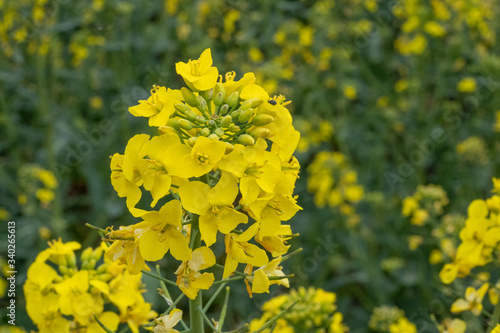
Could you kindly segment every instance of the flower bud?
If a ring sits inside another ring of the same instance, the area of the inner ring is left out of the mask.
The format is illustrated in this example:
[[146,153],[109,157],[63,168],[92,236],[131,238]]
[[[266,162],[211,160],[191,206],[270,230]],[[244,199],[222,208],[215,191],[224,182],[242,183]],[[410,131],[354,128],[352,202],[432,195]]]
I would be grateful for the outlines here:
[[231,153],[234,149],[234,145],[228,142],[224,142],[226,143],[226,147],[225,154],[227,154]]
[[91,260],[87,262],[87,266],[86,269],[91,270],[93,270],[94,269],[96,264],[96,260],[92,258]]
[[208,123],[209,127],[213,128],[216,127],[216,122],[212,119],[208,121]]
[[67,266],[63,265],[59,265],[59,272],[63,275],[67,275],[69,274],[69,270],[68,270]]
[[184,119],[179,119],[179,126],[183,129],[187,131],[191,130],[193,128],[193,124],[188,120]]
[[81,261],[82,263],[88,261],[91,257],[93,251],[91,247],[89,247],[84,250],[81,255]]
[[197,99],[195,94],[189,89],[185,87],[182,87],[181,90],[182,95],[187,104],[193,107],[196,107],[197,105]]
[[173,128],[178,129],[180,128],[179,121],[177,119],[171,118],[167,121],[167,126],[169,126]]
[[240,109],[245,110],[249,108],[254,108],[258,106],[262,103],[262,100],[257,98],[253,98],[245,101],[240,107]]
[[228,129],[229,129],[229,131],[233,132],[237,132],[241,130],[242,129],[238,126],[233,124],[231,124]]
[[209,135],[208,138],[215,141],[220,139],[220,137],[216,134],[213,133]]
[[253,109],[249,108],[249,109],[244,110],[240,113],[238,117],[238,121],[241,123],[246,123],[250,120],[254,113]]
[[232,117],[229,115],[227,115],[223,117],[220,123],[220,126],[223,128],[227,128],[231,125],[232,121]]
[[207,101],[212,99],[214,94],[214,90],[212,87],[211,89],[201,92],[201,94],[206,101],[207,99]]
[[176,133],[176,131],[173,127],[169,126],[160,126],[158,129],[159,133],[161,134]]
[[198,115],[190,110],[185,112],[185,115],[189,121],[193,122],[197,122],[196,121]]
[[255,139],[251,136],[247,134],[243,134],[238,137],[238,142],[243,145],[246,146],[250,146],[255,144]]
[[76,267],[76,257],[74,253],[72,252],[66,254],[66,259],[69,267]]
[[187,145],[192,148],[195,144],[197,140],[197,137],[190,137],[187,141]]
[[263,126],[268,124],[275,120],[274,119],[271,115],[263,114],[259,114],[252,119],[252,124],[258,126]]
[[225,131],[220,128],[216,128],[214,132],[220,137],[224,136],[225,133],[223,132]]
[[100,265],[99,265],[97,269],[97,273],[100,274],[105,273],[109,267],[109,263],[104,263]]
[[201,116],[197,116],[196,118],[196,122],[197,122],[203,125],[206,124],[207,121],[205,117]]
[[271,134],[270,130],[266,128],[259,127],[254,129],[250,132],[250,135],[256,139],[261,138],[265,139],[266,138]]
[[200,135],[207,137],[210,135],[210,129],[206,128],[204,128],[200,131]]
[[238,104],[239,96],[239,92],[237,91],[235,91],[229,95],[225,101],[228,106],[232,108],[236,106]]
[[[91,259],[92,259],[96,262],[100,260],[102,256],[103,252],[102,248],[100,246],[93,251]],[[95,266],[95,263],[94,264]]]
[[242,110],[238,109],[234,111],[230,113],[230,114],[233,120],[234,119],[238,119],[239,115],[240,115],[241,111]]
[[99,275],[97,278],[102,281],[109,281],[112,277],[112,275],[108,273],[104,273],[106,274]]
[[225,97],[226,93],[224,86],[220,83],[217,83],[215,87],[214,94],[215,95],[214,100],[215,105],[221,105]]
[[206,113],[208,110],[207,104],[205,99],[200,95],[198,96],[197,97],[198,104],[198,108],[202,113]]
[[219,92],[215,97],[213,101],[214,101],[214,104],[218,106],[218,105],[222,104],[224,96],[222,93],[223,92]]
[[227,104],[223,104],[225,105],[222,105],[219,111],[219,115],[222,115],[220,116],[227,114],[227,113],[229,110],[229,105]]
[[185,114],[186,112],[191,110],[189,106],[185,104],[181,103],[176,103],[174,106],[176,110],[180,112],[181,114]]

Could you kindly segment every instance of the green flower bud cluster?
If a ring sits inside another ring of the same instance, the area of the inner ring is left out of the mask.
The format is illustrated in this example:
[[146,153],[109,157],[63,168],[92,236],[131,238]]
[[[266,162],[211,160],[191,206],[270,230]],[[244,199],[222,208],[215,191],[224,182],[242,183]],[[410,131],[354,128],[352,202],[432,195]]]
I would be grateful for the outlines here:
[[390,332],[390,325],[397,323],[399,319],[404,317],[404,311],[396,307],[385,306],[381,306],[374,309],[369,321],[369,328],[376,332]]
[[175,103],[175,113],[168,121],[166,126],[159,127],[160,133],[166,133],[170,131],[175,131],[181,139],[186,140],[188,145],[193,146],[198,136],[204,136],[214,140],[220,140],[232,144],[238,143],[247,146],[251,146],[260,138],[268,138],[271,133],[269,129],[264,127],[275,120],[272,115],[264,113],[257,114],[256,109],[263,103],[267,103],[258,98],[253,98],[245,100],[241,99],[237,90],[227,95],[224,84],[218,83],[210,90],[195,93],[186,86],[180,89],[184,102]]

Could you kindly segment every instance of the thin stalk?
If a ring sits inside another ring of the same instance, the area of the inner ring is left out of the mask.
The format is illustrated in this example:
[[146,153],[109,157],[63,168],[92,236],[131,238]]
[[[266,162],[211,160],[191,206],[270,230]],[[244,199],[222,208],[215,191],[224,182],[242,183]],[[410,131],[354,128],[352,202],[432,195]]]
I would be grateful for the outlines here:
[[207,312],[208,309],[215,299],[226,285],[226,283],[225,283],[221,285],[212,296],[203,309],[203,312]]
[[178,285],[174,282],[169,280],[156,275],[146,271],[142,270],[142,273],[149,276],[157,279],[171,285],[176,286]]
[[500,323],[500,302],[498,302],[495,307],[494,310],[491,320],[492,327],[491,328],[490,333],[495,329],[496,325],[496,324]]
[[[203,292],[199,291],[197,297],[193,300],[189,300],[190,322],[190,328],[192,332],[200,333],[204,333],[203,314],[202,310],[203,306],[202,297],[202,293]],[[199,215],[193,215],[191,227],[191,239],[190,241],[191,245],[191,249],[194,250],[201,246],[201,236],[199,230]]]
[[218,325],[217,326],[217,333],[220,333],[222,329],[225,319],[227,311],[228,301],[229,301],[230,287],[226,287],[226,293],[225,298]]

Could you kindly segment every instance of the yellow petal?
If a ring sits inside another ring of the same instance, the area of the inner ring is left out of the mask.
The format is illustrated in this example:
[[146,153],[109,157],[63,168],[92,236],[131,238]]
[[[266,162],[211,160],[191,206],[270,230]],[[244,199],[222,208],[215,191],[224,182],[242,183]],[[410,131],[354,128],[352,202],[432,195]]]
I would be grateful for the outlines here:
[[255,293],[269,293],[269,289],[270,283],[268,276],[261,270],[257,270],[256,272],[255,270],[252,286],[252,292]]
[[207,197],[210,187],[206,184],[199,181],[194,181],[188,183],[184,185],[179,188],[179,194],[181,199],[182,205],[186,210],[194,214],[200,215],[204,215],[211,207]]
[[216,242],[217,234],[219,228],[218,221],[216,214],[209,210],[206,214],[200,216],[199,220],[199,224],[201,235],[202,240],[206,243],[207,246],[210,246]]
[[264,101],[268,101],[270,99],[268,93],[260,86],[256,84],[252,84],[243,88],[240,95],[240,98],[245,99],[258,98]]
[[457,313],[465,311],[470,309],[470,304],[464,299],[458,299],[452,304],[451,311],[453,313]]
[[229,233],[235,229],[239,224],[246,224],[248,221],[248,217],[244,214],[233,209],[228,207],[220,207],[220,211],[218,213],[218,227],[220,231],[225,234]]
[[478,199],[473,201],[472,202],[468,208],[468,217],[471,218],[485,218],[488,214],[488,208],[486,202],[483,200]]
[[172,230],[165,233],[166,238],[170,246],[170,250],[173,257],[178,260],[182,261],[186,261],[191,259],[191,250],[190,250],[187,238],[179,231],[175,230],[176,231]]
[[141,235],[139,242],[140,253],[143,258],[148,261],[156,261],[162,259],[169,249],[170,245],[167,240],[159,241],[162,234],[160,231],[155,231],[150,229]]
[[207,195],[208,200],[212,206],[231,206],[233,203],[238,193],[238,186],[235,178],[231,174],[227,172],[223,172],[221,177],[217,185],[210,189]]

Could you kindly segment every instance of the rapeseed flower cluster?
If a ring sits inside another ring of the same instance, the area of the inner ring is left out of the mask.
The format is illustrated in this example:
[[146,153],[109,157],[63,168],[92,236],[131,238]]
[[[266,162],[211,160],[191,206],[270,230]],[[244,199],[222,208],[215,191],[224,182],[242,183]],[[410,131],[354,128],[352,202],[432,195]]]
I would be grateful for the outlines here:
[[357,173],[351,167],[345,155],[339,152],[322,151],[315,155],[313,162],[309,166],[307,170],[309,175],[308,182],[308,191],[314,193],[314,202],[319,207],[329,206],[338,208],[341,214],[348,216],[348,225],[355,225],[359,222],[359,218],[355,211],[354,206],[364,198],[364,190],[362,186],[358,184]]
[[38,328],[40,333],[66,332],[99,333],[103,331],[99,322],[112,330],[117,330],[120,323],[126,323],[133,333],[138,333],[140,324],[146,324],[148,320],[157,314],[151,310],[151,305],[144,300],[140,274],[136,275],[129,274],[123,265],[106,259],[102,262],[103,253],[107,247],[104,243],[95,249],[88,248],[81,252],[80,265],[74,252],[82,248],[78,242],[70,242],[64,243],[59,239],[49,242],[49,248],[39,253],[35,260],[28,269],[27,280],[23,287],[26,300],[26,308],[29,316]]
[[459,160],[472,164],[486,165],[489,161],[486,145],[485,141],[481,138],[477,136],[472,136],[458,143],[456,147],[456,151],[458,154]]
[[43,168],[38,165],[31,164],[27,164],[19,169],[18,176],[19,186],[21,191],[18,195],[18,203],[25,208],[25,210],[31,211],[35,210],[38,202],[42,208],[47,209],[49,208],[55,197],[55,191],[59,185],[56,177],[52,172]]
[[[214,273],[203,271],[215,265],[216,261],[211,245],[224,243],[226,255],[222,278],[226,279],[235,272],[240,264],[245,265],[244,272],[236,272],[245,279],[250,294],[268,292],[271,284],[288,285],[288,281],[280,266],[281,258],[288,250],[287,240],[292,236],[290,225],[282,223],[289,221],[300,208],[293,193],[300,166],[293,154],[301,135],[294,129],[284,96],[270,97],[262,87],[256,84],[254,73],[247,73],[237,81],[234,72],[226,73],[224,80],[212,63],[210,48],[201,53],[200,59],[176,63],[177,72],[188,86],[179,90],[156,86],[151,91],[151,97],[128,109],[134,116],[148,118],[149,125],[158,129],[158,135],[139,134],[130,139],[123,154],[114,154],[111,159],[111,182],[120,197],[125,197],[130,214],[143,220],[136,224],[108,230],[106,237],[113,242],[105,254],[109,260],[125,263],[130,274],[137,274],[142,270],[150,270],[145,262],[161,260],[168,252],[181,263],[176,271],[178,288],[190,299],[195,300],[200,290],[210,289],[215,279]],[[140,207],[145,200],[150,200],[150,208]]]
[[375,332],[386,333],[417,333],[417,329],[415,324],[411,323],[405,316],[404,311],[397,307],[385,306],[379,306],[374,309],[370,318],[368,325],[371,330]]
[[334,129],[331,122],[323,119],[311,121],[300,117],[297,121],[294,121],[296,127],[301,134],[301,138],[298,145],[297,150],[299,152],[305,152],[315,148],[319,148],[323,143],[330,143],[333,138]]
[[450,284],[457,278],[463,278],[471,274],[473,269],[480,267],[484,268],[484,272],[474,272],[478,278],[480,283],[479,287],[470,286],[466,288],[465,294],[464,298],[460,298],[453,303],[451,308],[451,312],[458,313],[465,311],[469,311],[476,316],[481,315],[483,308],[483,300],[488,292],[490,303],[494,305],[498,304],[500,292],[500,281],[490,281],[492,269],[487,266],[491,262],[498,263],[498,251],[500,248],[500,198],[497,187],[498,179],[492,178],[495,184],[494,195],[490,198],[486,200],[478,199],[473,201],[468,208],[468,214],[465,226],[461,229],[459,234],[461,242],[457,249],[456,253],[453,257],[453,262],[445,265],[440,272],[441,281],[446,284]]
[[[309,332],[322,333],[343,333],[349,331],[348,327],[343,323],[343,317],[342,313],[338,312],[336,303],[337,297],[335,293],[329,292],[319,288],[307,288],[301,287],[297,290],[293,289],[288,293],[272,298],[261,307],[264,312],[260,318],[252,320],[249,326],[251,333],[261,328],[267,321],[276,316],[293,304],[297,302],[294,306],[277,320],[275,328],[271,332],[280,333]],[[271,329],[264,329],[262,333],[270,333]]]
[[402,214],[406,217],[410,217],[410,223],[419,226],[424,225],[429,218],[440,216],[443,212],[443,207],[447,205],[449,201],[446,193],[442,187],[438,185],[428,184],[430,185],[419,185],[413,195],[405,198],[402,204]]
[[431,1],[430,6],[427,2],[418,0],[412,0],[410,1],[400,2],[394,6],[393,12],[402,22],[400,36],[396,39],[395,44],[396,49],[403,55],[408,55],[413,54],[417,55],[422,54],[433,40],[440,41],[449,35],[464,27],[468,27],[463,33],[468,33],[478,40],[477,48],[491,45],[495,39],[495,33],[491,26],[494,15],[493,7],[494,1],[456,1],[452,0],[438,1]]

